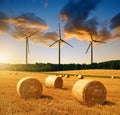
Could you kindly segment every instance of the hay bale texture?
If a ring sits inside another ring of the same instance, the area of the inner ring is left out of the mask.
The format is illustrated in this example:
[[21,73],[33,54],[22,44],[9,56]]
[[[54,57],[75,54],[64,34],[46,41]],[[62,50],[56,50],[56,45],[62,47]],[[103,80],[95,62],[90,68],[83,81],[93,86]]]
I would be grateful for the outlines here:
[[52,76],[48,76],[45,80],[45,86],[49,88],[62,88],[63,84],[63,81],[61,77],[54,75],[50,75]]
[[107,93],[106,89],[102,83],[98,81],[82,79],[82,80],[77,81],[74,85],[72,91],[73,96],[80,102],[90,107],[95,105],[98,104],[103,104],[106,98]]
[[42,94],[42,89],[43,91],[42,86],[42,85],[40,81],[35,78],[31,77],[24,77],[26,78],[22,78],[22,79],[18,81],[17,86],[17,91],[18,95],[25,99],[30,98],[39,98]]

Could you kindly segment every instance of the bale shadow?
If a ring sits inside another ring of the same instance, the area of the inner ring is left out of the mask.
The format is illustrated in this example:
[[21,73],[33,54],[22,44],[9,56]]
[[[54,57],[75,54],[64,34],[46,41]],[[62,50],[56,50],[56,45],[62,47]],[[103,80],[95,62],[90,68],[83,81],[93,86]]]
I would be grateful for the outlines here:
[[68,90],[68,88],[55,88],[53,89],[64,90]]
[[[113,106],[116,105],[116,103],[110,101],[106,101],[102,104],[103,106]],[[83,106],[86,106],[86,107],[92,107],[92,106],[89,106],[81,102],[78,102],[79,103]],[[92,105],[94,106],[99,104]],[[77,101],[76,101],[77,102]]]
[[114,102],[109,101],[105,101],[102,105],[105,105],[112,106],[117,104]]
[[68,90],[68,88],[59,88],[62,90]]
[[43,95],[39,98],[49,99],[53,99],[54,98],[48,95]]

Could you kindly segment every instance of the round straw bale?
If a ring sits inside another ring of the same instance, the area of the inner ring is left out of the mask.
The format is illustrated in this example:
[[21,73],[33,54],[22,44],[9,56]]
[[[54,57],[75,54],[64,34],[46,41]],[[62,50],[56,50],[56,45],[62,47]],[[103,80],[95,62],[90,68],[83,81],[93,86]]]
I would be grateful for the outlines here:
[[66,75],[64,74],[61,76],[64,77]]
[[111,76],[112,79],[115,79],[115,76]]
[[66,75],[63,77],[68,78],[69,78],[69,75]]
[[75,98],[80,102],[81,102],[90,107],[90,106],[94,106],[96,104],[103,104],[106,98],[107,93],[106,89],[102,83],[98,81],[82,79],[82,80],[77,81],[74,85],[72,89],[72,93]]
[[17,91],[18,95],[25,99],[30,98],[39,98],[42,94],[42,85],[40,81],[32,77],[24,77],[26,78],[22,78],[22,79],[18,81],[17,86]]
[[79,75],[74,75],[74,77],[77,77]]
[[62,88],[63,84],[63,82],[62,78],[54,75],[50,76],[48,76],[45,80],[45,86],[49,88]]
[[58,75],[58,77],[63,77],[63,75]]
[[78,75],[77,78],[79,79],[83,79],[84,78],[83,75]]

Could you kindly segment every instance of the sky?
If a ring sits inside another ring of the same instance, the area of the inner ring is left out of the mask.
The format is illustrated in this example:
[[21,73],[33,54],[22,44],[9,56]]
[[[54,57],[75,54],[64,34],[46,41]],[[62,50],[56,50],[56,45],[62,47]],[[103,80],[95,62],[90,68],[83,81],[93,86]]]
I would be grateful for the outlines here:
[[29,52],[28,63],[53,63],[58,64],[58,41],[53,47],[48,47],[57,40],[59,39],[58,26],[59,21],[61,26],[62,39],[68,43],[73,46],[73,48],[68,45],[64,43],[61,43],[61,63],[64,64],[74,63],[85,64],[90,64],[90,48],[86,55],[85,53],[90,43],[91,39],[89,32],[91,33],[94,40],[107,42],[105,43],[94,43],[94,50],[93,48],[94,56],[93,60],[96,63],[113,60],[119,60],[120,58],[120,10],[120,0],[0,0],[0,63],[21,64],[25,64],[25,37],[37,32],[37,33],[30,37],[29,38]]

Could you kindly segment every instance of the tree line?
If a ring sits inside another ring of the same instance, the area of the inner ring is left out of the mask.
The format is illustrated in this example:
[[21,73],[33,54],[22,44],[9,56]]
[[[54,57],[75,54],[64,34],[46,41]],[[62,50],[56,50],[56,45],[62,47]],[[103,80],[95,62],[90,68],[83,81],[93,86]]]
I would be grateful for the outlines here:
[[47,64],[43,63],[27,64],[0,64],[0,69],[5,70],[21,71],[33,71],[38,72],[53,71],[59,71],[72,70],[76,70],[91,69],[120,69],[120,60],[116,60],[114,61],[110,61],[98,63],[88,64],[63,64],[57,65],[59,64],[45,63]]

